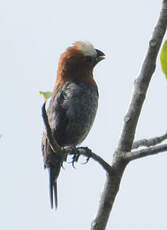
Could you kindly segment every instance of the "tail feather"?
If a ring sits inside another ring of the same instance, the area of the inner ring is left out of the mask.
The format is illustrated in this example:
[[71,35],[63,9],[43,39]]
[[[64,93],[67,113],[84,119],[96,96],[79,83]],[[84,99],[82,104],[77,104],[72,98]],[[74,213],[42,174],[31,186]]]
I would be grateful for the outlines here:
[[54,153],[49,144],[47,138],[46,133],[43,134],[42,145],[42,150],[44,158],[44,167],[47,168],[48,168],[49,176],[49,189],[51,209],[52,208],[55,206],[56,209],[58,205],[57,196],[57,179],[60,172],[61,167],[64,159],[56,154]]
[[57,192],[57,177],[58,177],[61,166],[60,164],[59,167],[50,167],[49,170],[49,182],[50,186],[49,184],[50,190],[50,201],[51,207],[53,210],[54,204],[56,209],[58,205]]
[[[57,191],[55,194],[55,189],[54,188],[56,185],[56,191],[57,189],[57,181],[56,183],[53,179],[54,177],[53,173],[53,169],[51,167],[49,170],[49,178],[50,186],[49,184],[50,188],[50,202],[52,210],[53,208],[53,201],[55,198],[55,206],[57,209]],[[53,194],[53,190],[54,192],[54,197]]]
[[55,207],[56,209],[58,205],[57,192],[57,181],[56,181],[53,188],[54,190],[54,195],[55,203]]

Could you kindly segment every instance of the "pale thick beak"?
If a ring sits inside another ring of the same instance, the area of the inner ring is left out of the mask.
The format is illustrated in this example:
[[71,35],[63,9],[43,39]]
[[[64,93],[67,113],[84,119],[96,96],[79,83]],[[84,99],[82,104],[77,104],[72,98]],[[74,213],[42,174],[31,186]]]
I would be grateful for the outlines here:
[[100,56],[96,58],[97,62],[101,61],[101,60],[105,59],[105,56]]
[[101,60],[105,59],[105,54],[101,51],[97,49],[95,49],[97,54],[96,59],[96,63],[100,62]]

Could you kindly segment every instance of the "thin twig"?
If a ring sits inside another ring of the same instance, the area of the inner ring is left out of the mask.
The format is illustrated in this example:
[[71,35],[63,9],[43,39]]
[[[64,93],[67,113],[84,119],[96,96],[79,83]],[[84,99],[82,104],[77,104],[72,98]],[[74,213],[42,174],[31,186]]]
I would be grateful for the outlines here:
[[79,151],[79,154],[83,155],[89,158],[91,158],[98,162],[103,168],[104,169],[105,169],[109,174],[111,170],[111,166],[102,158],[98,155],[89,150],[87,151],[86,149],[88,148],[84,148],[80,147],[76,149]]
[[134,142],[132,146],[132,149],[135,149],[143,146],[146,147],[154,146],[161,143],[162,142],[167,139],[167,133],[165,133],[165,134],[161,136],[148,139],[144,139],[140,140]]
[[152,155],[167,151],[167,144],[163,144],[165,145],[162,145],[151,147],[137,151],[131,152],[126,153],[125,155],[125,159],[128,161],[130,161],[141,158]]

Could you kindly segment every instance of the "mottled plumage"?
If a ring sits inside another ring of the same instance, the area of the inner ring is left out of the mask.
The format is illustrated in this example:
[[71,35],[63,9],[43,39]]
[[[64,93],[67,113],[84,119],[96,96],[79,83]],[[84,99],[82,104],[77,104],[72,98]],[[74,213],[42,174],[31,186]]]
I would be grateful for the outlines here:
[[[53,133],[54,137],[60,146],[79,145],[85,139],[89,132],[94,120],[96,114],[98,103],[98,91],[97,86],[93,78],[93,68],[98,62],[104,58],[104,54],[100,51],[93,48],[93,47],[90,43],[78,42],[73,46],[68,48],[65,53],[63,53],[60,59],[58,67],[57,79],[56,84],[54,90],[54,94],[51,99],[47,113],[49,121],[50,126]],[[44,157],[45,167],[49,168],[50,178],[50,191],[51,207],[53,207],[53,193],[54,191],[55,202],[55,206],[57,206],[57,178],[59,174],[63,159],[62,159],[54,154],[49,145],[45,133],[44,133],[42,142],[43,146],[43,151]]]

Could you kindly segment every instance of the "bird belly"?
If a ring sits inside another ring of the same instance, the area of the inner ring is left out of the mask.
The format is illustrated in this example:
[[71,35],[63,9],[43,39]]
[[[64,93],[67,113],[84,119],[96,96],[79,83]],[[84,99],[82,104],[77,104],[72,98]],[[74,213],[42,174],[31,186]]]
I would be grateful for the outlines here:
[[78,145],[85,139],[89,132],[93,124],[95,117],[97,109],[97,102],[95,98],[91,98],[93,99],[88,101],[92,103],[82,104],[81,104],[77,107],[76,111],[67,127],[64,138],[65,143],[63,144],[67,145],[71,144]]
[[[68,108],[66,110],[66,115],[68,119],[68,123],[67,125],[61,133],[61,137],[56,137],[57,135],[54,137],[58,139],[58,143],[63,146],[68,145],[78,145],[85,139],[89,132],[93,124],[95,117],[97,109],[98,103],[98,93],[96,88],[92,86],[85,85],[85,83],[78,85],[80,86],[71,84],[69,88],[73,91],[77,92],[75,95],[75,93],[71,93],[71,97],[68,95],[68,100],[65,99],[63,104],[64,108]],[[73,87],[78,87],[77,90],[75,91]],[[70,94],[71,90],[65,93]]]

